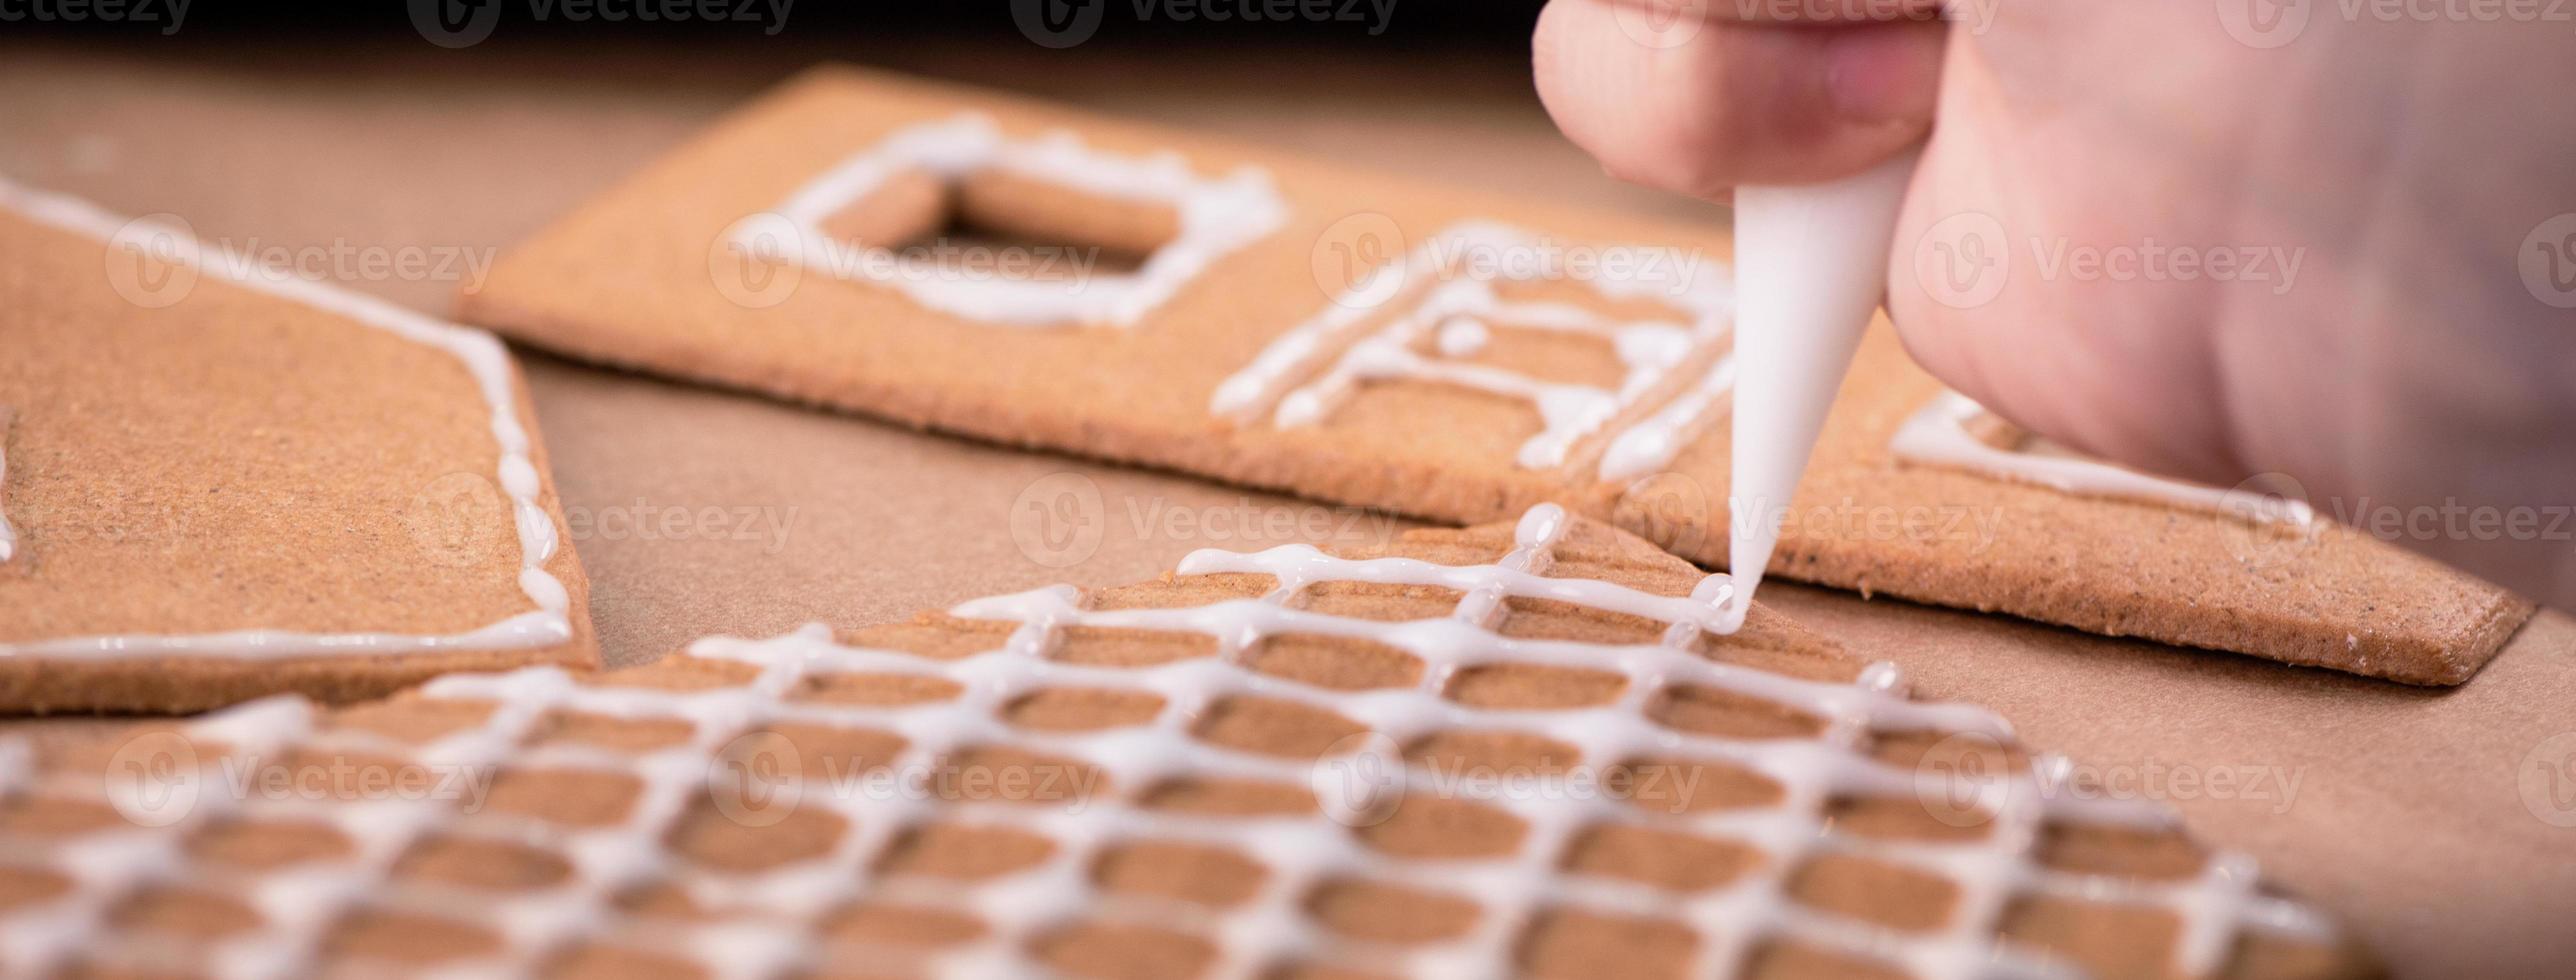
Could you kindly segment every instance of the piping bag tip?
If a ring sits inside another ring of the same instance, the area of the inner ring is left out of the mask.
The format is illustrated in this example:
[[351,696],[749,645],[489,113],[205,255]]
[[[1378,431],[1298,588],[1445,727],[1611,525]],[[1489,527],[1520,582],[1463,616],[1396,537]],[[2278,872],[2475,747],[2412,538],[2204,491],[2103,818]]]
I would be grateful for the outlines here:
[[1775,547],[1792,499],[1853,355],[1884,295],[1895,224],[1921,152],[1916,148],[1861,174],[1814,186],[1742,186],[1735,195],[1737,325],[1735,359],[1739,370],[1732,422],[1729,569],[1733,581],[1720,618],[1730,632],[1743,622]]

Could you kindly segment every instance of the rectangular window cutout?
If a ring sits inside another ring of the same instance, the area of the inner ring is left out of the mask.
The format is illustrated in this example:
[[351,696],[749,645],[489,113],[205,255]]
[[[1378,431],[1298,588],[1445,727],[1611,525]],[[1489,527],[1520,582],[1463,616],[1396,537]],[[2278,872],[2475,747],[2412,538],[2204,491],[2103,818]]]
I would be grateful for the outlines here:
[[1178,237],[1179,217],[1171,205],[1085,192],[1028,175],[993,169],[977,170],[952,181],[922,168],[895,174],[884,186],[824,220],[823,231],[855,247],[880,249],[962,275],[1007,274],[1029,279],[1076,280],[1095,274],[1133,277],[1149,256]]

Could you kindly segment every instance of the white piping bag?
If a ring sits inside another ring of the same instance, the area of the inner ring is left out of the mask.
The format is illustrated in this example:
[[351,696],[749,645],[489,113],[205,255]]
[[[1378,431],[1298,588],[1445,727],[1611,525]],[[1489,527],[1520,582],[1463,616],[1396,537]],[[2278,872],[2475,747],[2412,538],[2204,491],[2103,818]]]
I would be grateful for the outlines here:
[[1900,207],[1921,152],[1917,148],[1860,175],[1812,186],[1743,186],[1734,193],[1738,307],[1734,356],[1739,371],[1732,415],[1729,570],[1734,587],[1726,601],[1724,620],[1729,630],[1740,625],[1777,543],[1782,524],[1839,386],[1885,291],[1890,250]]

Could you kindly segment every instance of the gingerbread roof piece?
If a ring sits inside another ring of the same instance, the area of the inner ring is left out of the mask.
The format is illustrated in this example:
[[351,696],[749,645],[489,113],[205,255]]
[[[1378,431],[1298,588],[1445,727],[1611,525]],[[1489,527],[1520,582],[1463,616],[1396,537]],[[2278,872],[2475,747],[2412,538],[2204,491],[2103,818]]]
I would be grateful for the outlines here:
[[337,701],[379,696],[447,670],[595,663],[584,591],[516,368],[497,339],[203,244],[174,216],[125,222],[77,200],[0,184],[0,527],[0,710],[190,711],[289,690]]
[[2064,761],[2029,752],[1985,709],[1911,699],[1900,676],[1760,609],[1733,635],[1710,634],[1727,582],[1551,504],[1513,524],[1411,533],[1385,547],[1335,555],[1296,545],[1245,555],[1203,550],[1162,579],[1107,589],[1045,588],[842,635],[819,626],[769,640],[709,639],[640,669],[587,676],[550,668],[445,677],[389,701],[330,712],[288,697],[68,750],[10,747],[0,822],[0,957],[16,972],[190,967],[233,976],[388,968],[547,976],[1071,975],[1104,977],[1453,975],[1853,977],[2358,975],[2369,964],[2318,912],[2262,889],[2248,860],[2193,842],[2163,810],[2062,781]]

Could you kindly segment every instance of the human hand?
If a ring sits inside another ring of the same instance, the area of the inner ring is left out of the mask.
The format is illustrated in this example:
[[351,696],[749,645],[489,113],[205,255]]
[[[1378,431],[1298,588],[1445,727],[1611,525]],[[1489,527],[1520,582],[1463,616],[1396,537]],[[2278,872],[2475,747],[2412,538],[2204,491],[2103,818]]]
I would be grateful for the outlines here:
[[1892,248],[1888,307],[1910,351],[1930,372],[2019,424],[2071,447],[2144,469],[2227,487],[2260,473],[2293,477],[2320,511],[2564,608],[2576,601],[2576,270],[2576,100],[2576,27],[2475,18],[2462,7],[2387,19],[2373,6],[2311,4],[2295,27],[2256,18],[2272,0],[2138,4],[1909,0],[1706,0],[1659,21],[1643,0],[1553,0],[1533,41],[1539,91],[1560,127],[1616,177],[1715,200],[1739,183],[1808,183],[1853,174],[1930,137]]

